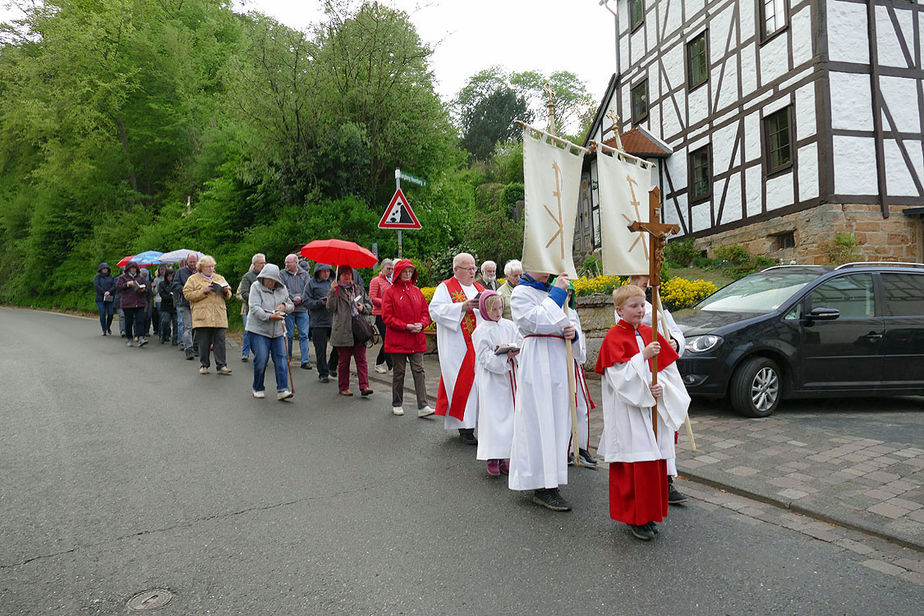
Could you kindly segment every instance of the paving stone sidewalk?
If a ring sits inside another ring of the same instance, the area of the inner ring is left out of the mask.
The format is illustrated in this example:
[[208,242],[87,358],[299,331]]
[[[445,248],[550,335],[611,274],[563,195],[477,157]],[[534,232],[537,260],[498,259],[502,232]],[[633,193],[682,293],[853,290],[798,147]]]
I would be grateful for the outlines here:
[[[722,407],[695,403],[690,415],[698,451],[692,453],[686,433],[681,431],[677,457],[678,471],[683,478],[707,484],[820,520],[883,538],[924,554],[924,444],[909,433],[909,442],[892,442],[850,435],[829,425],[810,427],[781,413],[760,420],[741,417]],[[368,349],[370,377],[375,383],[372,387],[391,404],[391,374],[377,374],[372,367],[379,347]],[[434,405],[439,381],[439,364],[436,353],[425,355],[424,361],[429,398]],[[602,429],[602,414],[599,407],[591,413],[591,446],[595,446]],[[589,372],[588,383],[593,399],[600,403],[600,378]],[[414,398],[411,374],[407,372],[405,390],[405,406],[413,406]],[[917,398],[909,403],[912,408],[924,411],[924,400]],[[924,413],[919,423],[924,425]]]

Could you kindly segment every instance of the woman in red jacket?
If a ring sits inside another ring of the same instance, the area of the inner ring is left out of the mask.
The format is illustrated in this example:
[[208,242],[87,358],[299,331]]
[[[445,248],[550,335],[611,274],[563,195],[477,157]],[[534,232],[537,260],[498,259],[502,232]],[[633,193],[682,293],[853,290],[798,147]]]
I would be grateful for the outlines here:
[[399,416],[405,414],[402,408],[406,362],[410,363],[417,397],[418,417],[425,417],[434,413],[427,400],[425,377],[422,356],[426,349],[426,340],[423,331],[430,322],[427,302],[416,284],[417,272],[410,260],[402,259],[397,262],[394,267],[393,285],[386,290],[382,299],[382,319],[386,325],[384,351],[391,356],[393,368],[393,414]]

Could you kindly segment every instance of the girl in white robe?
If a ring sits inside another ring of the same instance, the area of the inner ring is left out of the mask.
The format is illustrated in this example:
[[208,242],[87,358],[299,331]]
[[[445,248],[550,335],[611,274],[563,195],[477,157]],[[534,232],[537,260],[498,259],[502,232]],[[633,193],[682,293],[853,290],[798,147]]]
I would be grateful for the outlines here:
[[[472,337],[476,356],[476,383],[479,401],[478,446],[476,459],[486,460],[488,473],[493,476],[509,473],[509,461],[513,430],[514,404],[517,355],[522,338],[518,329],[512,321],[502,318],[504,307],[503,297],[493,291],[487,290],[481,293],[479,310],[484,320],[477,326]],[[507,345],[516,348],[505,353],[497,354],[497,349]]]

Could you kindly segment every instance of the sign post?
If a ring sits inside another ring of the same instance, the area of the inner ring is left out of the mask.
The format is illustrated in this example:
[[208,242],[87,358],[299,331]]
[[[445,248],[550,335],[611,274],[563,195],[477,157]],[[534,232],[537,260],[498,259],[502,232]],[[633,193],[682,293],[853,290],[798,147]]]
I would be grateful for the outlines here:
[[411,208],[409,203],[401,189],[401,179],[422,186],[426,186],[426,181],[406,173],[396,167],[395,173],[396,191],[378,225],[382,229],[396,229],[398,233],[398,259],[402,258],[403,254],[402,237],[402,229],[421,229],[422,226]]

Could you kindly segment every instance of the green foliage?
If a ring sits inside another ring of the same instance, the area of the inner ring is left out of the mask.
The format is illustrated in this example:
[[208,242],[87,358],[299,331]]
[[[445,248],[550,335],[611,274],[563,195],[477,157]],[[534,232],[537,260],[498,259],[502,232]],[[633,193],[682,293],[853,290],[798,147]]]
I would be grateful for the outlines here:
[[688,237],[684,239],[669,241],[664,248],[664,255],[668,261],[682,267],[687,267],[691,265],[693,261],[700,253],[694,246],[694,237]]
[[750,259],[750,255],[745,248],[739,245],[718,246],[714,252],[716,259],[736,265],[746,264]]
[[850,234],[837,234],[833,240],[825,244],[824,249],[829,259],[830,264],[837,265],[853,262],[861,260],[862,256],[858,247],[858,241],[854,235]]
[[467,84],[459,93],[453,103],[461,130],[462,140],[461,144],[476,160],[484,160],[491,156],[497,144],[514,140],[520,131],[514,120],[529,122],[534,114],[529,110],[526,98],[509,85],[502,70],[496,66],[482,71],[469,79]]

